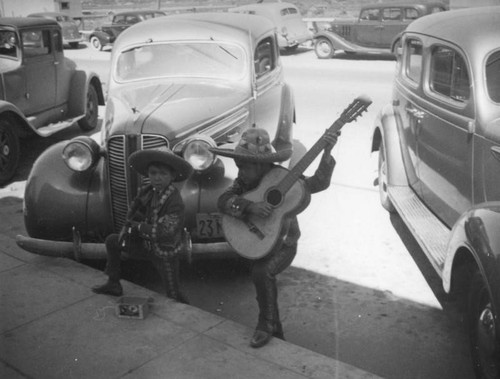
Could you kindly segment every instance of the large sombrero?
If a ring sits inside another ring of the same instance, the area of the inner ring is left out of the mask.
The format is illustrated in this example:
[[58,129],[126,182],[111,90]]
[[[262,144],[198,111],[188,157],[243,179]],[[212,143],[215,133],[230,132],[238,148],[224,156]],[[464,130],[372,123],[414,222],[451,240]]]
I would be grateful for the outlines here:
[[159,163],[164,164],[173,168],[176,174],[174,181],[182,181],[188,178],[192,172],[192,166],[182,158],[174,153],[166,147],[159,147],[159,148],[139,150],[130,155],[129,160],[129,164],[139,173],[144,176],[148,176],[148,167],[153,163]]
[[259,163],[262,162],[282,162],[288,160],[291,156],[293,151],[290,144],[282,145],[279,150],[275,149],[271,143],[268,132],[264,129],[257,128],[253,128],[245,131],[242,135],[238,144],[234,149],[216,148],[211,148],[210,151],[219,155],[236,159],[242,161]]

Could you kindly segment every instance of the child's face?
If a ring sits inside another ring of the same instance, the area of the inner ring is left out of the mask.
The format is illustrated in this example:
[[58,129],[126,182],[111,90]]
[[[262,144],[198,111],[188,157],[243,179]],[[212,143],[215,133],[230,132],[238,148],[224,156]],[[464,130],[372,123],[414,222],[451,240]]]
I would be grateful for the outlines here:
[[249,186],[254,186],[260,183],[262,178],[267,172],[267,165],[260,163],[255,163],[240,161],[236,160],[235,162],[239,170],[238,176],[243,182]]
[[169,186],[173,180],[175,175],[174,170],[170,167],[166,165],[153,163],[148,168],[148,176],[153,187],[157,190],[162,190]]

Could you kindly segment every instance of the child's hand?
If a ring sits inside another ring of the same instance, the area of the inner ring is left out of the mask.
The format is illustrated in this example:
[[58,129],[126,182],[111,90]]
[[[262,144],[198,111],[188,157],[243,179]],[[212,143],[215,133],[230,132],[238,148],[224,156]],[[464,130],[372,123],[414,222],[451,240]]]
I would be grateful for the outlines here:
[[271,205],[265,202],[257,202],[250,204],[247,208],[247,212],[253,215],[263,218],[269,217],[271,214],[273,209]]
[[323,136],[327,142],[327,144],[325,147],[325,153],[330,154],[331,151],[336,144],[339,136],[340,136],[341,132],[340,131],[334,132],[327,130]]

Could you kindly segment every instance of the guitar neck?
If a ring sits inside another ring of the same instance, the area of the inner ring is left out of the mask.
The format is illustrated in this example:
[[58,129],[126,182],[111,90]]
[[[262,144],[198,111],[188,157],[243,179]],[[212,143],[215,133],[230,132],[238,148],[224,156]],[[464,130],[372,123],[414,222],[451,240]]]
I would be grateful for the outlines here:
[[[306,153],[280,182],[277,186],[281,193],[285,194],[301,176],[309,166],[323,150],[328,142],[322,136]],[[332,124],[328,130],[328,132],[335,132],[339,130],[344,126],[345,122],[340,118]]]

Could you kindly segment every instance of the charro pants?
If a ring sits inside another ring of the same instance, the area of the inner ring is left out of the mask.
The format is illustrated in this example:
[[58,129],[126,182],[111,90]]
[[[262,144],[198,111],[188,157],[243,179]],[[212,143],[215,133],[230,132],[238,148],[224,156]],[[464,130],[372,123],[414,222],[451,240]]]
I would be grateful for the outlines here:
[[[189,303],[179,289],[179,257],[167,258],[159,257],[151,250],[145,247],[141,238],[137,237],[131,237],[129,243],[127,250],[127,256],[133,258],[146,259],[152,262],[154,266],[160,275],[167,298],[168,297],[183,303]],[[111,234],[106,238],[107,262],[105,272],[111,281],[119,281],[121,277],[121,260],[122,248],[118,243],[119,234]]]
[[259,318],[256,330],[265,331],[279,337],[283,337],[283,331],[279,316],[277,287],[276,280],[276,275],[280,273],[291,265],[297,251],[297,244],[290,246],[282,245],[277,249],[266,256],[253,262],[251,275],[256,291],[256,296],[259,308]]

